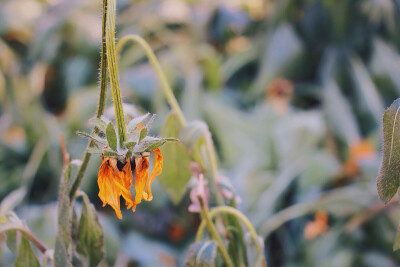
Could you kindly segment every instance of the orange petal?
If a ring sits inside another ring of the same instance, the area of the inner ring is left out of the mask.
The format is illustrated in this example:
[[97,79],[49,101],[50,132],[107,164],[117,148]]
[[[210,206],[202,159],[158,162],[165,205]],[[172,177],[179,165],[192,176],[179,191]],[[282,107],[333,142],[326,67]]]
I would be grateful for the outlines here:
[[103,158],[99,170],[98,175],[99,197],[103,203],[103,208],[107,203],[114,209],[118,218],[121,219],[122,215],[120,209],[120,191],[121,191],[114,181],[120,179],[119,175],[116,176],[112,166],[114,164],[114,160],[116,165],[116,160],[110,158]]
[[143,198],[147,201],[151,201],[153,197],[151,191],[151,185],[154,179],[160,174],[161,174],[163,165],[163,157],[159,148],[152,150],[155,154],[155,161],[153,169],[148,180],[147,181],[147,186],[146,184],[147,190],[147,192],[146,197]]
[[136,163],[135,172],[135,198],[132,209],[134,212],[136,208],[136,205],[140,203],[143,197],[143,194],[147,194],[144,192],[146,188],[146,182],[148,177],[149,167],[149,161],[147,157],[143,157],[141,158],[135,158],[135,165]]
[[125,199],[125,204],[127,207],[127,209],[129,209],[133,206],[133,202],[130,190],[130,188],[132,184],[133,177],[131,168],[130,159],[127,159],[125,165],[120,173],[121,175],[121,184],[125,190],[121,190],[122,197]]

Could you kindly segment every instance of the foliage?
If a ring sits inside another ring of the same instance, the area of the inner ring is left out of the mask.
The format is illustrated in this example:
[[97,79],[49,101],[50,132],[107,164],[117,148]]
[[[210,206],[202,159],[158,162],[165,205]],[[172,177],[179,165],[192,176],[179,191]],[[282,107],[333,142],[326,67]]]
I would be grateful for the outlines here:
[[[400,96],[400,3],[394,0],[218,1],[117,1],[117,40],[133,32],[142,36],[154,51],[187,121],[186,125],[171,126],[170,102],[164,101],[163,86],[139,44],[119,47],[118,72],[126,121],[147,113],[158,114],[150,130],[132,136],[152,139],[156,135],[176,138],[180,141],[167,143],[161,147],[165,160],[163,172],[153,190],[156,197],[141,210],[124,214],[124,221],[117,221],[111,208],[101,208],[96,180],[100,157],[92,155],[90,162],[69,161],[63,165],[58,134],[63,131],[71,159],[82,158],[88,140],[75,135],[76,131],[88,132],[111,147],[108,133],[117,135],[114,108],[105,109],[104,117],[113,118],[103,126],[104,118],[92,119],[91,123],[101,131],[90,131],[88,121],[94,116],[98,102],[98,75],[101,41],[101,0],[73,1],[5,0],[0,3],[0,175],[2,182],[0,211],[2,232],[7,231],[6,246],[3,250],[2,264],[9,267],[14,261],[40,263],[55,259],[61,244],[67,259],[77,267],[79,263],[96,265],[103,256],[102,250],[104,237],[104,259],[100,266],[136,264],[140,266],[180,266],[215,260],[217,266],[225,261],[209,234],[193,243],[200,217],[187,211],[190,201],[190,190],[197,186],[197,179],[188,163],[193,161],[200,165],[210,190],[209,211],[220,204],[216,192],[221,192],[223,204],[236,207],[247,216],[263,239],[262,245],[268,264],[275,266],[396,266],[400,261],[396,232],[399,216],[397,196],[385,205],[377,198],[376,179],[380,162],[379,150],[383,126],[383,167],[378,184],[391,187],[389,191],[380,187],[379,194],[387,202],[397,193],[396,167],[385,167],[393,128],[385,120],[396,122],[396,102],[386,111],[382,125],[383,109]],[[242,262],[254,262],[258,255],[255,243],[242,223],[226,213],[212,220],[221,236],[235,266]],[[314,223],[313,218],[318,211],[325,211],[328,217],[326,230],[310,241],[304,237],[304,230]],[[77,173],[74,163],[88,165],[80,189],[71,203],[67,195]],[[201,246],[206,246],[206,257],[194,258]],[[59,229],[65,229],[71,240],[62,238]],[[111,106],[109,90],[105,106]],[[75,208],[63,211],[63,204]],[[95,244],[98,250],[89,249]]]

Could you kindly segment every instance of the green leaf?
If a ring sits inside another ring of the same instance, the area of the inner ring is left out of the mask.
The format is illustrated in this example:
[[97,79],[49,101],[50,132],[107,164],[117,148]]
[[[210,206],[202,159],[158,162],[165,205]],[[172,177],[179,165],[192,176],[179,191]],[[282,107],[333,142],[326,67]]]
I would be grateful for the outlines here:
[[147,136],[148,130],[146,127],[144,128],[142,128],[140,132],[139,141],[139,142],[144,138]]
[[380,198],[386,203],[391,200],[397,191],[399,186],[400,162],[400,99],[396,99],[392,104],[385,112],[383,118],[383,157],[377,181],[378,193]]
[[8,248],[12,253],[17,254],[17,234],[16,230],[10,230],[6,232],[6,244]]
[[185,264],[186,266],[193,267],[213,267],[215,266],[215,262],[217,255],[217,245],[215,241],[200,241],[202,242],[197,242],[193,244],[189,247],[188,254]]
[[15,263],[15,267],[28,267],[26,266],[33,267],[40,267],[39,261],[34,253],[28,240],[22,235],[20,245],[19,245],[17,257]]
[[109,147],[114,150],[117,150],[117,136],[114,127],[111,123],[109,123],[106,130],[106,136],[108,144]]
[[[178,204],[182,198],[187,188],[187,184],[191,176],[191,172],[189,168],[189,164],[191,161],[190,156],[184,146],[180,143],[174,143],[166,143],[161,147],[161,151],[164,156],[163,170],[158,179],[160,183],[174,204]],[[181,128],[180,123],[177,119],[176,115],[170,113],[160,135],[166,137],[178,137]]]
[[58,203],[58,210],[57,227],[58,225],[56,240],[54,255],[54,261],[55,267],[62,267],[71,266],[71,255],[70,251],[71,235],[71,222],[69,214],[70,214],[70,205],[71,205],[69,196],[71,164],[69,164],[64,170],[61,179],[59,188]]
[[104,256],[104,243],[103,230],[99,222],[98,217],[96,211],[94,207],[90,202],[87,196],[83,195],[82,215],[81,215],[79,223],[78,233],[77,237],[78,237],[77,251],[82,254],[87,256],[89,259],[89,266],[96,266],[100,263]]
[[104,133],[106,132],[107,127],[107,123],[101,119],[99,118],[93,118],[89,120],[89,122],[99,129],[101,131]]

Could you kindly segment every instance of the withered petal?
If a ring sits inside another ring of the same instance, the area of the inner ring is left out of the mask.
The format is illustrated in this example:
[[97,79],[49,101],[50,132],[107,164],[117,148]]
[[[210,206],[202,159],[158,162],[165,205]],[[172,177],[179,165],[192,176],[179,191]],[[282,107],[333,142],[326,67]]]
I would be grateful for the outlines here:
[[136,205],[140,203],[142,199],[145,192],[146,186],[146,182],[148,177],[149,167],[149,161],[147,157],[143,157],[139,158],[135,158],[135,162],[136,166],[135,171],[135,197],[132,209],[134,212],[136,208]]
[[153,169],[147,181],[146,187],[147,189],[147,196],[143,198],[147,201],[151,201],[153,198],[151,190],[151,185],[154,180],[157,176],[161,174],[163,165],[163,157],[161,152],[159,148],[152,150],[155,154],[155,160]]

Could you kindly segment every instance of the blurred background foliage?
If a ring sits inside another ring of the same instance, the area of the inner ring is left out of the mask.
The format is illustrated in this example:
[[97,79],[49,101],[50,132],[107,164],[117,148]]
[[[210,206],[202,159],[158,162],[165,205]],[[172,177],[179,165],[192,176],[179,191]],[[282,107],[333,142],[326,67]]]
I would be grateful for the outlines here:
[[[378,200],[375,183],[380,160],[381,118],[385,107],[400,95],[400,0],[190,0],[154,0],[140,1],[118,0],[117,36],[135,33],[143,36],[155,50],[188,120],[203,119],[209,124],[220,160],[221,172],[231,180],[241,200],[239,207],[250,219],[265,240],[266,257],[270,266],[397,266],[400,262],[400,254],[391,250],[400,214],[397,199],[385,206]],[[27,188],[27,194],[15,210],[47,245],[53,248],[56,226],[56,197],[62,162],[59,145],[59,132],[63,132],[72,158],[80,158],[88,142],[74,134],[78,130],[89,130],[88,119],[93,116],[97,105],[99,56],[101,37],[101,0],[1,0],[0,5],[0,187],[0,199],[21,186]],[[134,214],[125,212],[123,221],[117,220],[111,208],[101,208],[96,181],[100,159],[93,157],[82,186],[98,209],[105,232],[107,263],[113,266],[182,266],[199,222],[198,215],[186,211],[190,202],[188,190],[179,205],[174,205],[156,182],[154,201],[143,204]],[[121,84],[124,102],[158,115],[153,128],[154,134],[158,133],[166,119],[169,109],[161,93],[157,76],[140,48],[131,44],[123,49],[120,59]],[[4,245],[2,261],[6,267],[14,257]]]

